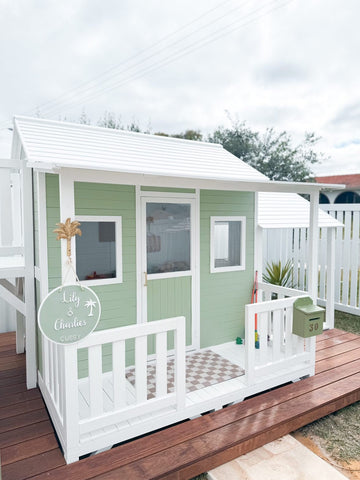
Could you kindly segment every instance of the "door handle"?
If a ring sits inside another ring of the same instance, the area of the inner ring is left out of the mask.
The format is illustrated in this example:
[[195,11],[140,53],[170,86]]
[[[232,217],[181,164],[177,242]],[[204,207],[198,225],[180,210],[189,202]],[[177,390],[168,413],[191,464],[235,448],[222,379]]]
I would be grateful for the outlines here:
[[144,286],[147,287],[148,285],[147,276],[147,272],[144,272],[145,277],[145,281]]

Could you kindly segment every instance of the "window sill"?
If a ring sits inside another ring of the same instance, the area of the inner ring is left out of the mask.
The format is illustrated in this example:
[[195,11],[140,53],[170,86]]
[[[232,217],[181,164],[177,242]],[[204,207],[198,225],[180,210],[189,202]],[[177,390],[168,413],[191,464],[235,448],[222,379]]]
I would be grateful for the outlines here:
[[230,272],[239,271],[243,271],[246,269],[245,266],[234,266],[232,267],[224,267],[212,268],[210,269],[210,273],[219,273]]
[[123,283],[123,282],[122,278],[116,277],[118,278],[106,278],[102,279],[84,280],[80,280],[80,283],[84,285],[85,286],[90,286],[88,287],[95,286],[102,286],[115,284],[119,284]]

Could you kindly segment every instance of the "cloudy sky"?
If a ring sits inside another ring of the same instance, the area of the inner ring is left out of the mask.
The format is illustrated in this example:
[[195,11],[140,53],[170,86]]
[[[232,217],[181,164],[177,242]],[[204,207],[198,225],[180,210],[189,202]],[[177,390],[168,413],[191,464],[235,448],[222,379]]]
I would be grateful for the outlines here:
[[106,110],[112,112],[126,125],[135,120],[144,131],[176,133],[190,128],[199,129],[206,135],[219,125],[230,126],[227,111],[231,117],[247,122],[249,127],[262,131],[269,127],[290,132],[296,141],[300,141],[305,131],[313,131],[322,138],[317,149],[331,156],[331,160],[315,168],[318,174],[360,173],[360,63],[359,0],[187,0],[166,2],[161,0],[0,0],[1,105],[0,112],[0,155],[5,155],[9,121],[14,114],[39,115],[46,118],[78,120],[83,110],[95,125]]

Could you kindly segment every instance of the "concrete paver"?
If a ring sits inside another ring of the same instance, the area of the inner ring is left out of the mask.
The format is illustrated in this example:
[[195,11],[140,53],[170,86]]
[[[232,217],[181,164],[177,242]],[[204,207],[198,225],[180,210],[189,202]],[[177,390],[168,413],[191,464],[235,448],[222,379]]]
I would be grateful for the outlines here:
[[261,479],[272,480],[318,480],[324,478],[327,480],[343,480],[347,478],[291,436],[287,435],[281,438],[208,472],[209,480],[257,480]]

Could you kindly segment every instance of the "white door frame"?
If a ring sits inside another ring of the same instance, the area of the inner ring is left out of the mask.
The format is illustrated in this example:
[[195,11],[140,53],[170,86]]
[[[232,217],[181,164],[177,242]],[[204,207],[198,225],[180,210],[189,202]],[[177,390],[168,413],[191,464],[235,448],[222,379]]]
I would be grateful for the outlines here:
[[200,299],[199,295],[200,289],[199,260],[200,245],[199,244],[199,198],[198,191],[194,193],[157,192],[153,191],[142,191],[137,186],[136,193],[136,205],[137,247],[137,323],[143,323],[147,321],[147,289],[145,286],[145,274],[147,262],[146,253],[146,202],[163,203],[188,203],[191,207],[191,268],[190,272],[178,272],[152,275],[148,276],[148,280],[171,278],[182,276],[192,276],[191,289],[191,307],[192,317],[191,321],[192,329],[192,342],[191,346],[186,348],[200,348]]

